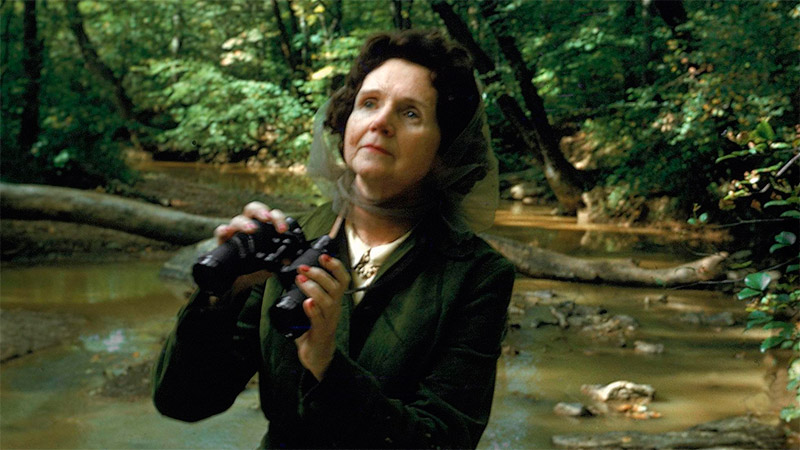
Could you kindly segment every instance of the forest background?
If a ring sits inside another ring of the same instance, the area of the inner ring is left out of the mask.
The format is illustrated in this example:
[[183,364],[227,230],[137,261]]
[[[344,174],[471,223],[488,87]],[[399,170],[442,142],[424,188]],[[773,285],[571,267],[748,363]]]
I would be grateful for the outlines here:
[[313,114],[339,85],[365,37],[376,31],[412,27],[442,28],[472,51],[483,86],[494,147],[504,174],[521,172],[542,189],[536,192],[545,201],[552,201],[563,214],[580,214],[592,221],[657,223],[676,219],[696,226],[723,227],[733,235],[732,249],[745,248],[749,253],[750,276],[741,280],[739,297],[750,300],[751,326],[766,325],[781,333],[764,345],[798,349],[797,307],[798,303],[798,145],[800,137],[800,3],[792,1],[705,1],[633,0],[625,1],[267,0],[257,1],[121,0],[117,1],[1,0],[0,98],[2,102],[0,177],[6,182],[37,183],[126,193],[137,177],[124,156],[133,147],[161,160],[239,162],[252,166],[303,164],[308,153]]

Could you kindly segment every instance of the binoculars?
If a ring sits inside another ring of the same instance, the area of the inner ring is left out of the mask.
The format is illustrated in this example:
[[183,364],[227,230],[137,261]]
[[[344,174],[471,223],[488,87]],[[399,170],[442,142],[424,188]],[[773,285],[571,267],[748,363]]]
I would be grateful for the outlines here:
[[272,224],[258,222],[258,229],[252,234],[238,232],[227,241],[211,251],[200,256],[192,268],[193,278],[200,289],[220,297],[231,289],[234,282],[239,276],[265,269],[277,276],[286,293],[268,310],[272,326],[287,338],[298,338],[310,328],[310,322],[302,307],[303,302],[307,297],[294,282],[300,265],[319,266],[319,255],[329,254],[328,248],[332,240],[326,234],[312,243],[307,241],[299,224],[292,218],[287,218],[288,229],[283,233],[277,232]]

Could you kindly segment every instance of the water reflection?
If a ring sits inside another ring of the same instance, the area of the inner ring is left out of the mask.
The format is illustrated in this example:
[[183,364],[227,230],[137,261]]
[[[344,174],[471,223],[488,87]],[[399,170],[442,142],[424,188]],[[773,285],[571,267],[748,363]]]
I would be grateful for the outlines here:
[[524,205],[519,202],[504,201],[496,215],[495,223],[490,232],[501,235],[542,248],[580,257],[627,258],[641,258],[645,266],[654,267],[689,261],[718,251],[725,239],[724,235],[701,234],[697,233],[657,228],[635,227],[623,227],[607,224],[577,224],[575,217],[566,217],[553,214],[553,207]]
[[238,164],[214,165],[199,163],[160,162],[144,161],[136,165],[137,169],[151,173],[160,173],[176,179],[218,187],[222,189],[258,192],[271,195],[291,197],[307,204],[316,203],[321,199],[316,187],[310,178],[304,175],[302,170],[279,168],[266,168],[254,169]]
[[122,350],[123,346],[127,346],[127,341],[124,329],[115,329],[109,333],[106,337],[102,337],[98,334],[95,334],[87,336],[81,336],[80,339],[86,349],[92,352],[105,352],[114,353]]

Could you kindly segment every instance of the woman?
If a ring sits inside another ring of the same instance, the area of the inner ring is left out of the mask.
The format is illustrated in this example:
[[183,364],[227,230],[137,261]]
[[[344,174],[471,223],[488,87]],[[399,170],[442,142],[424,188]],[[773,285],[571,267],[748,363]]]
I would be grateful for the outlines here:
[[[193,422],[226,410],[257,371],[262,409],[270,424],[261,446],[266,448],[381,447],[476,447],[489,418],[498,356],[514,277],[513,267],[472,232],[491,225],[497,195],[496,164],[489,148],[481,102],[468,53],[437,32],[407,31],[395,34],[378,34],[367,41],[342,87],[324,109],[326,118],[317,120],[309,170],[332,201],[298,220],[309,240],[329,233],[339,215],[345,224],[332,243],[332,254],[319,257],[321,268],[302,266],[295,281],[308,298],[302,305],[312,327],[293,342],[271,327],[267,311],[283,291],[275,277],[249,290],[242,278],[229,294],[217,299],[199,291],[180,312],[175,330],[168,339],[154,373],[154,403],[164,415]],[[252,202],[241,215],[215,233],[222,242],[236,232],[253,230],[252,218],[272,223],[280,231],[287,229],[282,212]]]

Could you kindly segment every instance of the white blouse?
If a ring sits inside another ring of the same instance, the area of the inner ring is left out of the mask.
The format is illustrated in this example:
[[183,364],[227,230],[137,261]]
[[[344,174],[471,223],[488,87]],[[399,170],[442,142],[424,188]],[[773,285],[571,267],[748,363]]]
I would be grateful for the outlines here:
[[[350,261],[354,263],[351,272],[353,288],[358,289],[368,286],[374,281],[376,273],[392,252],[410,235],[413,228],[395,240],[391,242],[373,247],[370,247],[359,238],[351,224],[347,223],[345,226],[348,243]],[[353,295],[354,304],[358,304],[364,296],[364,291],[356,291]]]

